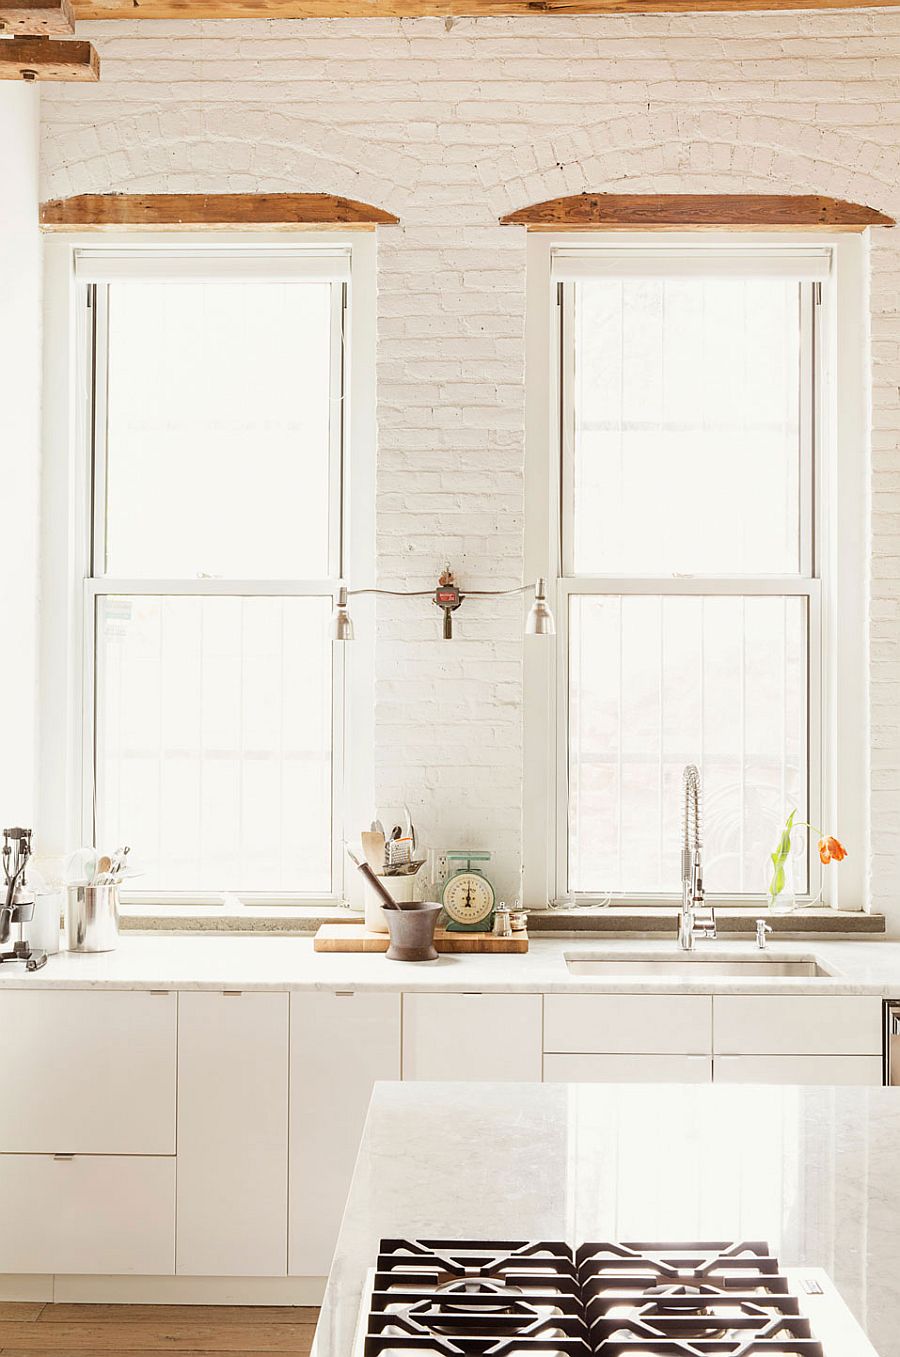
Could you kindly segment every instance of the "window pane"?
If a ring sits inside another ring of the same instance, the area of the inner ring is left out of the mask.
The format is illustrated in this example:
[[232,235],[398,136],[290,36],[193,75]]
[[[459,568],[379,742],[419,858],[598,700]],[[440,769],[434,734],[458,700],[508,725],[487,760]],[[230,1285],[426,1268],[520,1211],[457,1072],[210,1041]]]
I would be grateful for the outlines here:
[[123,577],[323,578],[328,575],[330,350],[330,285],[326,283],[175,283],[163,281],[109,284],[109,325],[107,465],[107,573]]
[[97,602],[97,843],[105,852],[126,841],[146,873],[133,883],[139,889],[209,890],[230,889],[320,891],[331,888],[331,647],[326,640],[331,601],[325,598],[109,597]]
[[796,573],[800,568],[800,284],[789,280],[676,277],[589,280],[575,285],[574,485],[573,546],[575,572],[626,574]]
[[[705,885],[710,894],[764,894],[770,873],[769,856],[788,811],[797,806],[798,821],[807,820],[807,602],[805,598],[700,596],[583,596],[570,599],[569,812],[569,888],[578,892],[676,893],[680,887],[681,779],[685,763],[700,764],[704,786]],[[795,891],[807,890],[806,858],[795,862]]]

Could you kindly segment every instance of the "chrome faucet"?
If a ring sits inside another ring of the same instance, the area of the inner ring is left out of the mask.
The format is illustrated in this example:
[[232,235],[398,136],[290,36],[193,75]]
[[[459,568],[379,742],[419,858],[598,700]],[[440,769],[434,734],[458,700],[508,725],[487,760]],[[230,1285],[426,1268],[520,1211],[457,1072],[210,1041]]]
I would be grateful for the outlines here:
[[682,908],[679,916],[678,941],[682,950],[693,951],[695,936],[713,939],[717,936],[714,909],[705,907],[702,868],[702,797],[700,771],[694,764],[685,766],[683,778]]

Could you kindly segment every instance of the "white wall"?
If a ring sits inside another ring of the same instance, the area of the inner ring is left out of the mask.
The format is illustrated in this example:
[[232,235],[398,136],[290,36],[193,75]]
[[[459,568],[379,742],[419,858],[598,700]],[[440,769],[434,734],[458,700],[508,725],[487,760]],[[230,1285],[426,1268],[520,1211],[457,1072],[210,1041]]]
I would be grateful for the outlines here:
[[[381,584],[427,588],[447,558],[470,587],[517,585],[522,571],[525,233],[496,225],[504,211],[563,193],[587,190],[822,193],[900,212],[900,15],[896,10],[851,12],[458,20],[447,29],[443,20],[159,22],[78,26],[99,47],[104,73],[98,87],[48,86],[43,113],[43,195],[89,191],[314,190],[346,194],[394,210],[403,223],[379,238],[377,552]],[[383,813],[408,798],[425,839],[498,851],[504,893],[514,885],[521,843],[521,613],[517,604],[468,603],[458,617],[459,642],[438,642],[435,610],[419,600],[382,606],[376,694],[376,780]],[[871,646],[873,906],[900,913],[900,478],[900,241],[883,229],[873,237],[872,339],[875,368]],[[866,450],[860,448],[860,476],[869,475]]]
[[0,827],[33,822],[36,735],[35,720],[38,585],[37,534],[40,457],[41,320],[41,273],[38,198],[39,93],[37,88],[7,81],[0,84],[0,581],[2,585],[2,643],[0,647]]

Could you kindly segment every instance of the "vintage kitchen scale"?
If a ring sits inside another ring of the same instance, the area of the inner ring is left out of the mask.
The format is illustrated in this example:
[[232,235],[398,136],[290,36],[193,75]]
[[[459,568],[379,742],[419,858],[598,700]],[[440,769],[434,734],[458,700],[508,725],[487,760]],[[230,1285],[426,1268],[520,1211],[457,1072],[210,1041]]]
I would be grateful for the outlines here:
[[487,851],[460,850],[447,852],[448,875],[443,885],[441,899],[445,915],[444,926],[448,932],[489,932],[492,928],[495,903],[495,890],[484,872],[484,866],[490,863],[492,855]]

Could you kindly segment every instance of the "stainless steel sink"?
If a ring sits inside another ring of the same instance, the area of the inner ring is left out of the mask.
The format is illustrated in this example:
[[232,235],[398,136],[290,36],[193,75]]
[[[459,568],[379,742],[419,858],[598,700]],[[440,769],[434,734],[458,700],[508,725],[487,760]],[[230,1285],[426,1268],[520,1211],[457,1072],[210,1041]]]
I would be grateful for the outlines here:
[[783,958],[775,956],[721,957],[699,952],[683,956],[660,957],[656,956],[566,956],[567,968],[572,975],[617,977],[640,976],[648,979],[667,976],[678,976],[695,980],[719,977],[828,977],[833,974],[813,957]]

